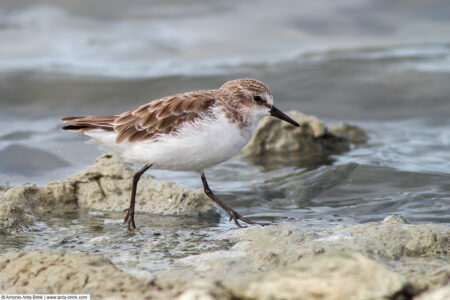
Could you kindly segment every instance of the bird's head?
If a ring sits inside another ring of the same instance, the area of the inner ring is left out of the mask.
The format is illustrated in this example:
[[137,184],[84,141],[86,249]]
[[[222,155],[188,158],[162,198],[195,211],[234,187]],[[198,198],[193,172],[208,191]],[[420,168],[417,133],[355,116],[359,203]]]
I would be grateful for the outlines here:
[[231,95],[229,104],[239,109],[245,109],[250,113],[254,121],[258,123],[261,118],[265,116],[273,116],[283,120],[297,127],[300,125],[280,110],[274,106],[272,94],[267,86],[260,81],[253,79],[236,79],[238,80],[229,81],[222,85],[219,90],[226,94]]

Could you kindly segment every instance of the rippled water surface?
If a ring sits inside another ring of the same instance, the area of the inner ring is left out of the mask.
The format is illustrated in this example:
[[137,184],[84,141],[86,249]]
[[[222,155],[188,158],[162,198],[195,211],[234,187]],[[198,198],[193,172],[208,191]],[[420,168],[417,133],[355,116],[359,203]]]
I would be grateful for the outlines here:
[[[60,130],[60,116],[92,114],[116,114],[153,99],[177,92],[218,87],[227,80],[242,77],[255,77],[267,83],[273,92],[277,105],[285,110],[293,109],[315,115],[329,124],[345,121],[360,126],[368,132],[370,139],[366,145],[354,146],[350,152],[337,155],[317,155],[279,165],[272,160],[232,160],[208,170],[210,185],[230,205],[247,216],[270,222],[287,222],[301,226],[349,224],[380,220],[387,215],[399,214],[414,222],[450,223],[450,18],[450,3],[435,0],[430,6],[418,1],[314,1],[247,1],[239,2],[198,0],[188,4],[182,1],[108,1],[89,1],[1,1],[0,6],[0,125],[0,184],[18,185],[28,182],[43,184],[65,177],[90,165],[101,152],[83,138]],[[63,212],[40,221],[37,231],[3,237],[2,253],[8,249],[60,249],[105,254],[119,265],[139,273],[166,267],[172,259],[194,253],[229,247],[226,242],[214,240],[214,234],[234,227],[224,217],[221,221],[139,215],[137,222],[142,225],[140,235],[127,234],[120,223],[122,214]],[[193,188],[201,188],[201,181],[196,174],[160,171],[152,171],[158,179],[172,180]]]

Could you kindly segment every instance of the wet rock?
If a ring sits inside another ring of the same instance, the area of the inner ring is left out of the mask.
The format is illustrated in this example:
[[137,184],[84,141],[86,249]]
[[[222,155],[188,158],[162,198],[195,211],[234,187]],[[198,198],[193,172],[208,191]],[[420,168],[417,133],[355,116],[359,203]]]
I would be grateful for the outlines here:
[[[129,204],[132,180],[135,171],[116,156],[104,155],[97,159],[94,165],[64,180],[53,182],[41,187],[32,184],[15,187],[6,191],[0,199],[0,231],[10,231],[21,225],[30,225],[32,221],[31,215],[39,215],[50,211],[80,208],[122,212]],[[165,215],[202,216],[219,217],[218,213],[214,208],[212,202],[200,191],[193,191],[174,183],[148,180],[152,177],[144,175],[139,182],[136,201],[136,211]]]
[[51,211],[68,208],[75,208],[75,199],[73,195],[73,185],[63,181],[57,181],[49,184],[43,187],[38,187],[34,184],[30,184],[16,187],[8,190],[0,198],[0,231],[13,232],[19,230],[24,230],[33,224],[34,219],[33,215],[37,215]]
[[25,229],[33,224],[34,215],[38,215],[52,211],[69,208],[74,209],[76,205],[76,200],[74,196],[74,187],[70,183],[63,181],[59,181],[50,183],[42,187],[38,187],[34,184],[30,184],[16,187],[9,189],[0,199],[0,231],[13,232],[19,230]]
[[33,216],[26,211],[23,207],[13,202],[2,199],[0,203],[0,232],[10,232],[14,230],[20,230],[20,229],[33,224],[34,220]]
[[272,117],[264,118],[260,123],[253,138],[245,148],[241,151],[240,155],[244,157],[258,156],[262,155],[278,153],[288,153],[292,156],[317,154],[318,153],[334,153],[350,150],[350,143],[364,143],[367,139],[367,134],[361,129],[354,125],[344,124],[328,128],[324,123],[315,117],[306,115],[296,111],[292,111],[287,113],[302,126],[295,127],[288,123]]
[[21,293],[26,294],[38,293],[57,294],[75,293],[90,294],[92,299],[101,299],[105,298],[114,299],[141,299],[147,297],[163,299],[173,297],[176,291],[159,284],[151,279],[137,279],[119,270],[109,261],[101,257],[84,254],[54,253],[47,252],[9,252],[0,258],[0,292],[15,294]]
[[68,206],[74,209],[76,201],[74,194],[74,189],[73,185],[65,181],[55,181],[57,182],[52,182],[43,187],[39,187],[34,184],[29,184],[12,188],[6,192],[3,198],[7,201],[13,202],[23,207],[36,213],[44,213],[55,209],[64,208]]

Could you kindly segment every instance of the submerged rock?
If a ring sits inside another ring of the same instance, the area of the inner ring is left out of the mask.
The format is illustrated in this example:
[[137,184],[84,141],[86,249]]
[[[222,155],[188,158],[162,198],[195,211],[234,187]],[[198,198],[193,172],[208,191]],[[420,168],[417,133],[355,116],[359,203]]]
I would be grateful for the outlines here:
[[[22,226],[30,226],[33,222],[33,215],[39,215],[50,211],[81,208],[110,211],[122,211],[129,206],[129,201],[133,176],[135,171],[116,156],[106,154],[97,159],[94,165],[64,180],[53,182],[41,187],[31,184],[8,189],[0,199],[0,231],[11,231]],[[136,211],[164,215],[201,216],[219,217],[218,213],[214,208],[212,202],[200,191],[193,191],[175,183],[150,180],[151,176],[143,176],[139,182],[136,201]]]
[[295,127],[288,123],[272,117],[267,117],[262,120],[257,128],[253,138],[240,154],[245,157],[272,154],[288,154],[293,156],[342,152],[350,150],[350,143],[363,143],[367,141],[367,134],[361,129],[354,125],[344,124],[328,128],[325,124],[314,116],[305,115],[297,111],[291,111],[287,114],[300,124],[300,127]]

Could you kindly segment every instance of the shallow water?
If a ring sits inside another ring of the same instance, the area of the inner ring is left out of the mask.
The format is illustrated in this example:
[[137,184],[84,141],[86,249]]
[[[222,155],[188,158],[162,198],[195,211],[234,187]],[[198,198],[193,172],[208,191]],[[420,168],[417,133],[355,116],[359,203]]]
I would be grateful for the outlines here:
[[[369,132],[368,144],[355,146],[348,153],[312,156],[281,162],[277,159],[253,160],[232,160],[207,171],[210,184],[219,196],[244,215],[268,222],[287,222],[301,226],[351,224],[380,220],[387,215],[400,214],[413,222],[450,224],[450,34],[449,3],[437,0],[431,5],[422,5],[420,1],[343,1],[335,2],[248,1],[233,3],[226,1],[184,3],[179,1],[169,3],[134,0],[125,5],[120,1],[110,1],[106,7],[102,1],[5,1],[0,4],[0,39],[6,47],[0,47],[0,184],[18,185],[28,182],[43,184],[63,178],[90,165],[101,152],[83,138],[60,130],[60,116],[119,113],[149,100],[178,92],[219,87],[226,80],[245,76],[261,79],[270,86],[279,107],[315,115],[330,124],[344,121],[356,124]],[[129,235],[120,223],[122,214],[75,212],[64,212],[41,220],[35,231],[2,237],[1,252],[11,249],[52,249],[105,254],[121,267],[142,274],[167,267],[174,258],[230,246],[213,238],[219,232],[234,228],[224,217],[221,221],[139,215],[140,234]],[[172,180],[193,188],[201,188],[201,182],[196,174],[152,170],[151,174],[162,180]]]

